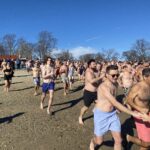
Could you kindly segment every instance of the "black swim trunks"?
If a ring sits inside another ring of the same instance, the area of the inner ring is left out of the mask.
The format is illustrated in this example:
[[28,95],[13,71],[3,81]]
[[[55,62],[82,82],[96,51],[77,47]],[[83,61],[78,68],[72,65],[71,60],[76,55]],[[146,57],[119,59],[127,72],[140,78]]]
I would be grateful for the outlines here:
[[84,104],[87,108],[88,107],[97,99],[97,92],[91,92],[87,90],[84,90],[83,98],[84,102]]

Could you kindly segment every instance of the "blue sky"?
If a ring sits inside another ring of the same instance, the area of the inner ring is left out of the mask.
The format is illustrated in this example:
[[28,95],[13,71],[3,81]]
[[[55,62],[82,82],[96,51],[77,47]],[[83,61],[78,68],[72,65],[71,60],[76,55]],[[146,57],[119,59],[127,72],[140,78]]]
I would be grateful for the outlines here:
[[58,39],[57,49],[63,49],[70,49],[73,54],[77,55],[90,52],[94,53],[98,51],[103,48],[108,49],[114,48],[119,52],[129,49],[136,40],[143,38],[150,42],[150,0],[0,0],[0,37],[6,34],[11,33],[16,34],[18,38],[23,36],[27,41],[34,42],[37,40],[38,34],[41,31],[46,30],[53,33],[51,34]]

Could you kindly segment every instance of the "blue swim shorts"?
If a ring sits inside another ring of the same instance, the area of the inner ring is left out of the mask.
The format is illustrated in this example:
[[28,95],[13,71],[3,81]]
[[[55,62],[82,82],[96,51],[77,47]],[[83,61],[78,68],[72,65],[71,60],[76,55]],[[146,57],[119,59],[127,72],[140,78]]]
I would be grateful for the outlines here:
[[40,77],[33,77],[33,81],[35,85],[39,85],[40,87]]
[[45,93],[50,90],[54,90],[55,86],[55,83],[53,82],[49,82],[51,83],[43,83],[42,86],[42,92]]
[[121,132],[121,124],[119,118],[116,113],[116,110],[115,110],[111,112],[104,112],[98,109],[99,108],[94,108],[93,113],[94,111],[94,134],[97,136],[102,136],[109,131],[120,132]]

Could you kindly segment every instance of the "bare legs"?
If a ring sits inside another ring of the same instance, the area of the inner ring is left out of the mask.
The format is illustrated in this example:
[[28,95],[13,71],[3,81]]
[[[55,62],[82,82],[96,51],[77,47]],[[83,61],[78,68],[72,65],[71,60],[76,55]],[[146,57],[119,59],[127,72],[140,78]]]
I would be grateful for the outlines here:
[[[121,133],[119,132],[115,132],[113,131],[111,132],[115,142],[114,145],[114,150],[121,150],[121,144],[122,140],[121,137]],[[103,136],[95,136],[95,137],[91,139],[90,145],[89,149],[90,147],[90,150],[95,150],[95,148],[98,144],[100,146],[102,144],[103,140]]]
[[9,92],[10,84],[11,86],[11,81],[7,80],[3,81],[5,82],[4,89],[4,91]]
[[35,85],[34,90],[35,91],[34,94],[35,96],[38,95],[39,85]]
[[55,91],[51,90],[49,92],[49,100],[48,104],[47,113],[50,114],[50,111],[53,100],[53,96],[54,92]]
[[112,135],[114,139],[114,143],[115,141],[114,146],[114,150],[121,150],[121,142],[122,144],[121,134],[122,133],[118,132],[111,131]]
[[[49,90],[49,99],[48,103],[47,114],[50,114],[50,111],[53,100],[54,91],[53,90]],[[40,108],[43,109],[43,105],[46,95],[46,93],[42,93],[41,100]]]
[[95,146],[97,145],[101,145],[103,141],[103,137],[101,137],[95,136],[95,137],[91,139],[90,145],[89,149],[91,150],[95,150]]
[[136,137],[128,135],[127,134],[127,138],[126,136],[128,142],[132,142],[140,146],[141,146],[140,149],[141,150],[149,150],[150,148],[150,142],[145,142]]
[[72,90],[72,89],[73,79],[74,81],[73,77],[69,77],[69,89]]
[[46,95],[46,93],[42,93],[41,100],[40,108],[43,109],[43,105]]
[[66,81],[64,84],[64,95],[67,95],[68,85],[68,83]]
[[89,108],[85,106],[84,105],[81,109],[79,117],[79,124],[84,125],[82,118],[84,114],[85,114],[88,109]]

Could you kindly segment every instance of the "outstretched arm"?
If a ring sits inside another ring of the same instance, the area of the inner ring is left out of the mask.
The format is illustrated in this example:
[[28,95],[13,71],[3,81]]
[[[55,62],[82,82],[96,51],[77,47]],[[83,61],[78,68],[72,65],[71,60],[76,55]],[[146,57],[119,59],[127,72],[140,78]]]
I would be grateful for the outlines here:
[[138,113],[136,113],[127,108],[116,100],[114,96],[111,94],[110,90],[106,87],[102,87],[101,89],[101,93],[104,94],[106,95],[104,95],[109,102],[115,107],[121,111],[125,112],[126,113],[134,116],[135,117],[140,117],[140,114]]

